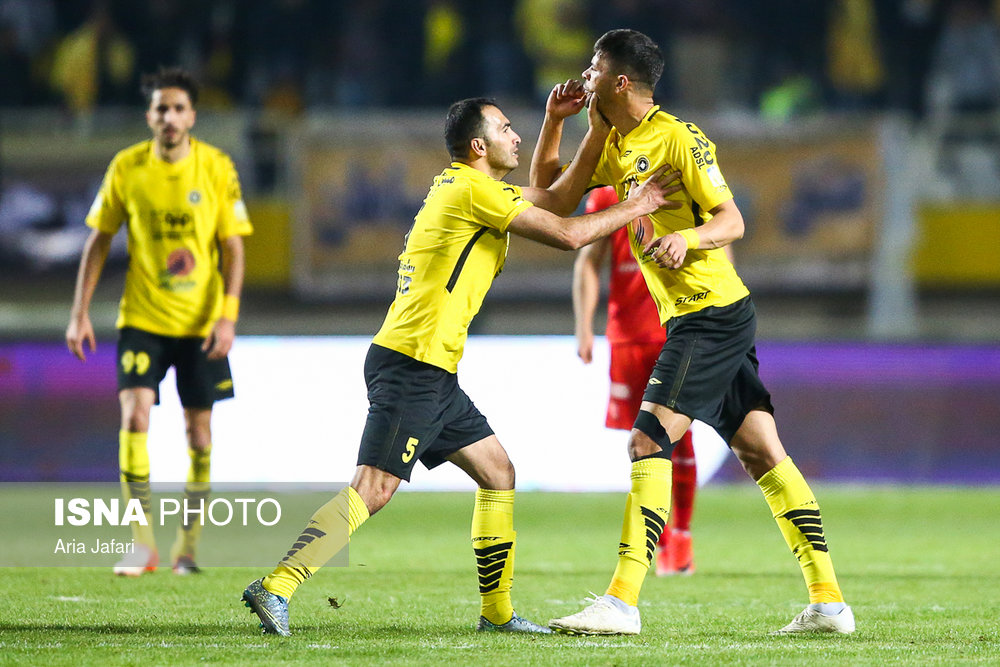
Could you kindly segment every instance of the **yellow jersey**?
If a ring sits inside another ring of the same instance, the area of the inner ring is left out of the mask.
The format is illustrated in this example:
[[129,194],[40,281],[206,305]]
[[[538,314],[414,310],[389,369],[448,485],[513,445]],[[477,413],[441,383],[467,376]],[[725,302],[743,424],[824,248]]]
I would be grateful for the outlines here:
[[684,202],[680,209],[658,211],[628,224],[630,245],[657,306],[661,322],[665,324],[672,317],[700,310],[706,307],[728,305],[750,294],[721,248],[688,250],[684,264],[678,269],[659,268],[650,257],[643,256],[642,249],[650,240],[687,228],[697,227],[712,218],[708,211],[733,197],[719,168],[715,146],[695,124],[682,121],[654,105],[635,129],[622,137],[615,128],[610,132],[590,186],[613,185],[620,199],[625,199],[631,186],[641,181],[663,164],[680,171],[684,189],[670,198]]
[[224,284],[219,269],[218,241],[236,235],[249,235],[253,231],[242,198],[238,175],[230,158],[217,148],[191,138],[191,152],[176,163],[165,162],[154,154],[153,141],[146,141],[122,150],[113,158],[85,222],[91,227],[113,235],[127,223],[129,264],[116,327],[136,327],[154,334],[176,337],[205,337],[221,314]]
[[462,356],[469,327],[493,281],[503,268],[509,244],[508,224],[533,204],[522,198],[521,188],[495,179],[474,168],[455,162],[436,177],[406,237],[403,251],[400,255],[396,294],[382,326],[373,339],[374,343],[454,373]]

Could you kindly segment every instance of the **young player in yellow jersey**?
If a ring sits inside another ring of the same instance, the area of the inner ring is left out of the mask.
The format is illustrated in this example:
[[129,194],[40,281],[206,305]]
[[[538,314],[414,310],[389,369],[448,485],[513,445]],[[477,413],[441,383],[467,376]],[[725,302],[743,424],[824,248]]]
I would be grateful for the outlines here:
[[[478,484],[470,533],[479,576],[480,608],[478,630],[549,633],[549,629],[515,615],[511,600],[515,542],[513,524],[514,468],[488,422],[460,387],[456,373],[470,324],[505,261],[510,232],[561,249],[574,249],[611,233],[633,218],[668,204],[667,196],[680,188],[665,184],[678,176],[653,169],[626,201],[598,213],[568,219],[549,211],[570,214],[583,194],[609,129],[594,112],[590,117],[592,125],[578,151],[576,163],[546,190],[508,185],[502,179],[518,165],[520,139],[494,101],[476,97],[453,104],[446,119],[445,139],[453,162],[436,177],[404,241],[394,301],[368,352],[364,368],[370,406],[353,481],[339,494],[318,510],[274,571],[249,585],[242,598],[259,618],[265,633],[289,635],[288,601],[298,587],[346,545],[352,532],[389,501],[402,480],[408,480],[418,460],[428,469],[448,461],[465,471]],[[577,113],[584,103],[579,95],[564,95],[565,84],[552,90],[560,99],[560,113]]]
[[[97,348],[88,310],[113,238],[123,224],[127,226],[129,266],[117,323],[119,329],[117,370],[121,418],[119,454],[122,487],[126,498],[139,498],[147,515],[150,496],[147,439],[151,407],[158,402],[159,385],[169,367],[175,367],[178,393],[184,409],[190,464],[185,493],[191,507],[209,495],[212,403],[235,395],[227,355],[233,343],[244,272],[243,236],[252,233],[235,168],[227,154],[190,136],[196,118],[197,87],[192,77],[181,69],[163,69],[143,78],[142,87],[147,103],[146,119],[154,138],[120,151],[112,161],[85,223],[93,228],[82,254],[66,341],[69,349],[84,362],[86,345],[92,352]],[[132,524],[136,550],[113,568],[117,575],[137,576],[156,569],[158,554],[151,527]],[[174,573],[196,573],[195,552],[201,526],[194,522],[181,526],[170,554]]]
[[621,198],[655,165],[667,164],[681,172],[685,190],[675,197],[682,206],[656,212],[629,227],[632,248],[667,330],[667,340],[653,369],[628,444],[633,471],[615,572],[607,592],[579,613],[550,621],[551,628],[571,634],[637,634],[641,627],[637,600],[659,534],[668,519],[671,494],[671,451],[696,418],[715,427],[763,493],[775,519],[806,580],[810,604],[779,633],[853,632],[855,625],[851,608],[845,604],[831,561],[815,496],[779,441],[769,394],[759,377],[755,346],[755,311],[748,292],[722,248],[743,236],[744,221],[720,170],[714,145],[696,126],[669,115],[652,101],[652,91],[664,67],[660,50],[650,38],[633,30],[612,30],[597,40],[591,65],[583,74],[585,90],[595,96],[598,110],[612,125],[591,185],[613,185]]

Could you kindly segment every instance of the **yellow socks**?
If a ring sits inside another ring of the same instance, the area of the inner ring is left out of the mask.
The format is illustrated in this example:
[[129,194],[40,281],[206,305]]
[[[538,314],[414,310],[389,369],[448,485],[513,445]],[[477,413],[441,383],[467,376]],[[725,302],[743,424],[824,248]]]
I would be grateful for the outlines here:
[[511,595],[516,537],[513,525],[514,490],[490,490],[479,488],[476,492],[471,531],[471,538],[476,558],[481,598],[481,615],[493,624],[501,625],[511,620],[513,613]]
[[810,603],[843,602],[843,597],[838,584],[825,539],[818,503],[805,480],[790,458],[786,458],[765,474],[757,482],[788,545],[799,564],[808,588]]
[[619,559],[612,581],[606,592],[633,606],[637,604],[640,589],[651,562],[656,544],[668,519],[670,505],[672,464],[670,460],[656,457],[643,459],[633,462],[631,476],[631,491],[628,495],[621,539],[619,547]]
[[[188,508],[194,509],[206,506],[210,492],[210,473],[211,447],[203,451],[190,448],[188,450],[191,461],[185,487],[184,498]],[[187,523],[187,515],[184,515],[184,520],[178,529],[176,539],[171,551],[171,561],[176,561],[179,556],[185,556],[193,559],[198,541],[202,532],[203,522],[198,520]],[[197,519],[196,515],[191,517]]]
[[291,597],[299,585],[311,576],[348,544],[350,536],[369,516],[368,508],[353,487],[348,486],[315,512],[304,530],[272,573],[263,580],[262,584],[266,590],[287,599]]
[[127,500],[135,498],[140,501],[147,525],[143,526],[136,522],[131,523],[132,536],[134,541],[155,550],[155,541],[150,510],[151,500],[151,492],[149,478],[150,468],[147,447],[148,434],[144,432],[133,432],[123,430],[119,431],[119,451],[120,477],[123,497]]

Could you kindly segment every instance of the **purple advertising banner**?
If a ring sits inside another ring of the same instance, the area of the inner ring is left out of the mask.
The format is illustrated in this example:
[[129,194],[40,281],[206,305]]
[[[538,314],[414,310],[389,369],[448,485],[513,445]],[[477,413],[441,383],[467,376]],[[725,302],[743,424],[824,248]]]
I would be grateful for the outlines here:
[[[760,372],[773,396],[780,437],[789,453],[810,479],[829,481],[980,484],[1000,484],[1000,346],[974,346],[763,341],[758,344]],[[115,395],[114,343],[103,340],[98,352],[82,365],[59,343],[0,343],[0,481],[114,481],[118,479],[117,461],[118,405]],[[731,457],[715,479],[724,481],[746,478]],[[240,367],[243,373],[254,373],[253,368]]]

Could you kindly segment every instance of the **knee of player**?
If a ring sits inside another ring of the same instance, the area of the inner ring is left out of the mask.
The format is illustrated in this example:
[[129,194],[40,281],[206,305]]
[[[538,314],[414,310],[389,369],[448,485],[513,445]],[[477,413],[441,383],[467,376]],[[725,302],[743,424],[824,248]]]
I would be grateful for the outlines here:
[[629,456],[632,461],[652,456],[660,455],[669,458],[672,451],[672,445],[668,435],[657,417],[648,411],[640,410],[630,434],[628,445]]
[[501,464],[498,468],[496,476],[497,479],[496,488],[500,490],[509,490],[514,488],[516,476],[513,464],[508,460]]
[[482,488],[493,490],[510,490],[515,488],[515,469],[509,459],[504,459],[482,472],[477,481]]
[[373,515],[388,503],[398,486],[400,479],[388,473],[364,466],[355,477],[351,484],[367,507],[369,514]]
[[127,411],[122,414],[122,429],[134,433],[143,433],[148,432],[149,426],[149,412],[141,409],[136,409]]
[[201,427],[189,427],[186,434],[189,448],[196,451],[201,452],[208,451],[211,447],[211,432],[209,428]]
[[634,461],[643,458],[662,452],[663,448],[655,441],[643,432],[633,429],[628,444],[628,452],[630,460]]

